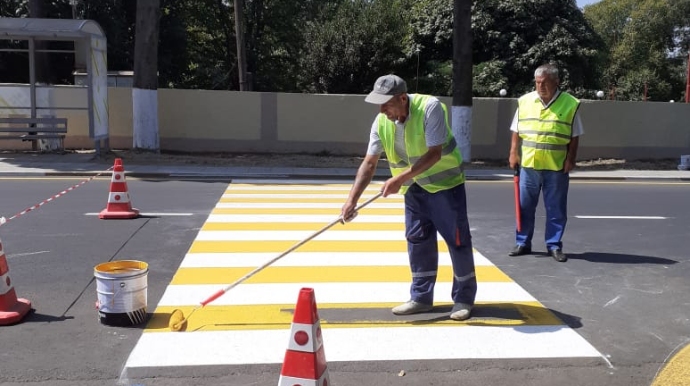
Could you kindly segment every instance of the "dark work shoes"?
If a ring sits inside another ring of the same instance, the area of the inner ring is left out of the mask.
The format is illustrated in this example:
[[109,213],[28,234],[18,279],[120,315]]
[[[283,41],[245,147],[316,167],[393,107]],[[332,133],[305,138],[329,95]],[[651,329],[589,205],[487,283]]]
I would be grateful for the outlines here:
[[527,254],[531,253],[531,248],[521,245],[516,245],[513,250],[512,250],[507,254],[510,256],[518,256]]
[[558,262],[566,262],[567,258],[566,254],[563,253],[561,249],[550,249],[549,253],[551,257]]

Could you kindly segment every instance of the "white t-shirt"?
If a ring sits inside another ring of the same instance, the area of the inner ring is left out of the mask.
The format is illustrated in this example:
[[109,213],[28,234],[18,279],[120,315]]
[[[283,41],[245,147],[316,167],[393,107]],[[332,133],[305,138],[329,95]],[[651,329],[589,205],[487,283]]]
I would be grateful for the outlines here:
[[[445,114],[442,106],[439,100],[434,97],[430,97],[426,103],[424,125],[426,146],[431,147],[441,145],[445,143],[448,133],[445,124]],[[378,133],[378,127],[379,119],[388,119],[384,114],[378,114],[372,124],[370,134],[370,139],[367,152],[368,155],[379,155],[385,151]],[[396,141],[404,141],[404,133],[405,123],[409,121],[410,113],[408,109],[408,116],[406,122],[395,121],[396,129]],[[415,94],[408,94],[408,99],[411,100]]]
[[[573,122],[572,127],[571,137],[577,137],[584,134],[582,123],[579,114],[579,109],[575,114]],[[513,132],[518,132],[518,111],[516,110],[513,120],[509,129]],[[561,90],[557,90],[553,97],[548,104],[544,104],[544,102],[542,99],[541,101],[545,108],[551,105],[560,94]]]

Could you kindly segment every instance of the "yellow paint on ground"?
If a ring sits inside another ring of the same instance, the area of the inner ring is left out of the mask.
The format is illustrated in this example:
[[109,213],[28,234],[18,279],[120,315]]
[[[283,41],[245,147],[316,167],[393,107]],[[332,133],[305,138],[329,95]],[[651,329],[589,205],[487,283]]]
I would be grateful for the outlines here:
[[[310,230],[315,232],[326,226],[326,223],[303,223],[295,222],[273,223],[251,223],[247,222],[237,223],[210,223],[206,222],[202,228],[203,231],[223,231],[246,230],[256,231],[305,230]],[[371,223],[352,222],[344,224],[337,224],[330,228],[333,231],[367,231],[371,230],[384,231],[397,230],[404,232],[406,226],[402,223]],[[401,233],[401,237],[404,237],[404,233]]]
[[[266,241],[195,241],[190,248],[189,253],[250,253],[254,252],[263,253],[281,253],[293,247],[299,241],[276,241],[268,240]],[[375,252],[379,251],[392,252],[407,252],[407,242],[403,239],[396,241],[330,241],[312,240],[300,246],[296,250],[302,252]],[[448,252],[448,248],[444,242],[439,242],[439,252]]]
[[[321,327],[326,328],[418,327],[457,326],[545,326],[564,324],[553,313],[538,302],[492,303],[480,302],[475,305],[472,318],[462,322],[450,320],[447,315],[452,303],[435,303],[436,310],[443,307],[443,312],[433,312],[407,317],[394,316],[389,310],[399,303],[318,304]],[[194,306],[176,307],[158,307],[147,325],[145,332],[169,332],[168,323],[173,309],[180,309],[188,319],[186,331],[252,330],[275,329],[290,329],[295,304],[277,305],[207,306],[196,311],[190,316]],[[345,320],[336,320],[337,315],[357,315]]]
[[[342,208],[214,208],[211,214],[273,214],[312,215],[319,215],[323,214],[328,215],[333,215],[335,220],[340,214]],[[366,208],[362,209],[368,215],[403,215],[405,210],[401,207],[399,208]]]
[[[257,194],[253,197],[224,197],[219,200],[220,203],[255,203],[259,202],[276,203],[333,203],[344,204],[347,199],[345,197],[341,198],[276,198],[263,195]],[[386,198],[378,202],[385,203],[399,203],[403,209],[404,199],[390,198]],[[360,204],[366,200],[360,199]],[[239,191],[234,193],[240,193]]]
[[[410,267],[404,266],[332,266],[302,267],[268,267],[245,281],[245,283],[337,283],[402,282],[406,283],[411,281]],[[180,268],[172,279],[171,284],[176,285],[219,284],[227,284],[236,281],[254,269],[245,267],[232,268],[210,267],[212,268]],[[510,278],[495,266],[477,266],[476,270],[477,280],[483,282],[513,282]],[[453,275],[452,267],[443,266],[438,269],[438,282],[451,282]]]
[[677,353],[670,359],[659,373],[658,373],[651,386],[685,386],[690,385],[690,345],[687,345]]

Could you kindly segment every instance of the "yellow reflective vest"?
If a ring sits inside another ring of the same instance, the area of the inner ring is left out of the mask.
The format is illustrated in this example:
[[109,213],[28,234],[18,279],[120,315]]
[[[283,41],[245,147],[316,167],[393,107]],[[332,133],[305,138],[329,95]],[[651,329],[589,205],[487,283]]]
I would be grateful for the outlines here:
[[[408,169],[422,156],[428,152],[424,128],[425,108],[430,96],[426,95],[415,94],[410,97],[410,113],[407,119],[403,133],[397,133],[404,136],[404,141],[396,141],[396,125],[383,114],[378,116],[378,133],[388,160],[392,175],[396,176]],[[441,104],[444,111],[447,134],[446,140],[443,146],[441,159],[427,170],[408,181],[401,187],[400,191],[403,195],[412,183],[416,183],[425,190],[431,193],[449,189],[463,183],[465,179],[462,167],[462,159],[454,137],[449,126],[446,106]]]
[[563,169],[572,135],[572,126],[580,101],[566,92],[561,92],[555,100],[546,109],[543,105],[537,92],[534,91],[518,99],[518,133],[522,141],[522,152],[521,163],[522,167],[531,168],[537,170],[547,170],[558,171]]

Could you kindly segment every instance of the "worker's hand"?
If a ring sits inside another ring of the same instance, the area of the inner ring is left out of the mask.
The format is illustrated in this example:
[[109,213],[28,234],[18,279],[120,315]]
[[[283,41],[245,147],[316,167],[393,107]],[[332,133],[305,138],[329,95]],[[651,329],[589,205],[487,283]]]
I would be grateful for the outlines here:
[[348,203],[344,204],[341,210],[341,222],[344,223],[352,221],[357,215],[358,213],[359,212],[355,211],[356,205],[356,201],[355,203],[347,202]]
[[573,160],[566,159],[564,163],[564,169],[563,167],[564,173],[568,173],[576,167],[576,162]]
[[516,154],[511,153],[509,157],[509,164],[511,169],[515,169],[520,163],[520,156]]
[[395,177],[393,177],[385,181],[385,182],[381,190],[382,194],[383,192],[383,197],[386,197],[392,194],[397,194],[399,191],[404,181]]

